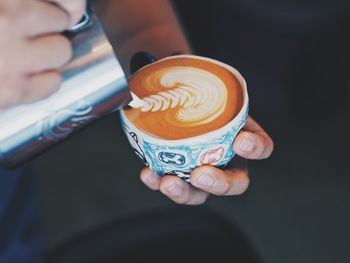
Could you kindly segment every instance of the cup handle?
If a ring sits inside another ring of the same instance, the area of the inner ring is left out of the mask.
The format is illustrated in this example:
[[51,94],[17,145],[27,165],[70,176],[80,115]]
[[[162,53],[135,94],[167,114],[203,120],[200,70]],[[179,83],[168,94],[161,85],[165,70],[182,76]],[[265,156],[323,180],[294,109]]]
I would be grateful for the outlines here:
[[[130,70],[131,74],[133,74],[141,68],[158,60],[155,56],[150,53],[144,51],[140,51],[140,52],[135,53],[132,57],[130,64]],[[171,53],[170,56],[182,55],[183,53],[179,51],[175,51]]]
[[131,74],[133,74],[140,69],[145,66],[152,63],[157,61],[158,60],[156,57],[149,53],[144,51],[141,51],[134,54],[131,59],[130,66],[130,70]]

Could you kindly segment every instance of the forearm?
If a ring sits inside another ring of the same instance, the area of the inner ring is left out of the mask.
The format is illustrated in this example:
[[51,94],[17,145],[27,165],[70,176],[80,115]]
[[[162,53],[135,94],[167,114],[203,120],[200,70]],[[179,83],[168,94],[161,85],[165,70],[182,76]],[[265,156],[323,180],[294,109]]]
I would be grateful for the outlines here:
[[172,52],[177,51],[184,53],[192,53],[185,36],[177,19],[174,11],[169,1],[165,0],[110,0],[98,5],[99,13],[110,38],[116,42],[117,54],[125,70],[127,71],[131,56],[138,51],[146,51],[151,53],[158,57],[169,56]]

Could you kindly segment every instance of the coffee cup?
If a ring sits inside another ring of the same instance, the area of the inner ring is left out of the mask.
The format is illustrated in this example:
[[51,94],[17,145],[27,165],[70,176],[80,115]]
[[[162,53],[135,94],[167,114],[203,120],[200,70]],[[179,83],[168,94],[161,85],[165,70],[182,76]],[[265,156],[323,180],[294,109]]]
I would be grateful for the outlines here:
[[[178,85],[181,81],[182,76],[186,76],[187,87],[180,86],[178,90],[171,88],[172,92],[169,101],[166,100],[166,92],[162,91],[152,97],[139,96],[149,103],[140,109],[123,108],[120,112],[120,117],[123,129],[134,151],[144,163],[148,167],[160,176],[169,175],[175,175],[190,183],[190,174],[193,169],[203,165],[224,166],[228,164],[234,156],[233,143],[235,138],[246,122],[248,115],[248,106],[249,102],[246,82],[240,73],[231,66],[216,60],[209,58],[191,55],[176,55],[159,60],[142,68],[130,77],[129,82],[133,92],[133,80],[145,74],[151,74],[160,68],[163,73],[170,76],[162,82],[167,83],[171,80],[172,83]],[[222,93],[218,87],[226,83],[228,74],[234,79],[236,92],[234,95],[225,93],[221,96],[222,102],[216,100],[210,92],[216,92],[213,86],[217,86],[218,92]],[[199,114],[202,109],[213,116],[201,117],[201,123],[197,125],[200,129],[187,129],[186,123],[190,123],[188,119],[190,115]],[[177,129],[172,126],[177,121],[171,120],[168,128],[162,126],[163,119],[169,119],[169,114],[181,110],[181,114],[177,112],[177,117],[185,118],[185,124]],[[140,121],[147,120],[149,116],[157,116],[157,121],[151,125],[140,125],[130,117],[138,112],[143,115],[139,116]],[[199,84],[203,83],[202,78],[211,83],[206,94],[198,94]],[[200,98],[188,98],[181,102],[181,98],[175,102],[173,94],[183,94],[187,90],[190,96],[195,96]],[[231,117],[223,122],[218,118],[228,111]],[[202,64],[215,69],[208,73],[200,68]],[[202,108],[199,104],[202,98],[206,99]],[[161,98],[161,106],[157,105],[156,98]],[[214,114],[218,115],[217,121],[213,119]],[[232,115],[232,106],[237,108]],[[163,76],[157,76],[153,78],[158,80]],[[230,96],[234,98],[230,101],[226,97]],[[147,85],[154,85],[149,80]],[[233,100],[237,104],[231,106]],[[141,81],[137,79],[136,86]],[[169,74],[171,68],[173,75]],[[214,109],[211,114],[210,108]],[[161,131],[157,132],[158,126]],[[189,131],[187,136],[186,129]]]

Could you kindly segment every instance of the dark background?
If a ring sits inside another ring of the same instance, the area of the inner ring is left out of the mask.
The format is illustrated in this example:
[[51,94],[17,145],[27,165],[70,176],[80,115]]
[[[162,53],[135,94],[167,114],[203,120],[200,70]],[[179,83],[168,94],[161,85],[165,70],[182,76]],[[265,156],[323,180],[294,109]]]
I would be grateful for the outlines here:
[[[349,69],[350,53],[350,1],[223,1],[178,0],[174,2],[196,54],[212,57],[236,67],[246,77],[251,100],[251,114],[269,133],[275,141],[275,152],[269,160],[250,163],[251,186],[247,193],[238,197],[211,197],[204,207],[209,208],[231,221],[246,234],[266,262],[340,262],[350,262],[350,173],[348,168],[350,143],[349,133],[350,93]],[[40,180],[46,228],[48,235],[48,249],[52,249],[66,240],[90,229],[118,219],[175,206],[159,193],[148,190],[137,178],[142,165],[133,154],[123,134],[116,116],[109,116],[34,162],[34,169]]]

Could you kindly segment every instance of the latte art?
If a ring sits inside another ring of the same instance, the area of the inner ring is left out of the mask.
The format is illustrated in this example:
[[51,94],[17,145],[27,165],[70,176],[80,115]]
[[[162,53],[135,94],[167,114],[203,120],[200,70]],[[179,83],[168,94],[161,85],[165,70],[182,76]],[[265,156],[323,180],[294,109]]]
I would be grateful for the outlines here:
[[125,109],[126,116],[138,127],[145,131],[157,136],[168,139],[176,139],[185,138],[202,134],[221,127],[230,121],[237,113],[242,104],[241,91],[237,79],[226,69],[210,62],[187,58],[174,58],[157,62],[147,67],[138,72],[130,79],[129,84],[131,89],[137,96],[143,100],[144,105],[137,109]]
[[143,98],[145,104],[140,110],[143,112],[153,111],[152,112],[168,110],[170,108],[178,108],[176,115],[177,120],[194,125],[201,123],[207,123],[215,119],[222,114],[225,109],[227,101],[227,90],[224,82],[213,74],[207,71],[200,69],[188,67],[174,67],[156,73],[151,75],[146,79],[147,85],[159,85],[164,87],[165,91],[158,92],[157,94],[148,96]]

